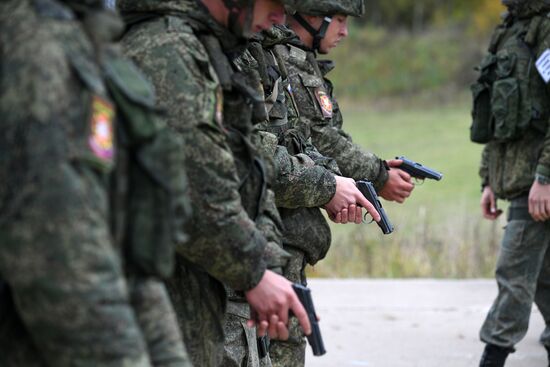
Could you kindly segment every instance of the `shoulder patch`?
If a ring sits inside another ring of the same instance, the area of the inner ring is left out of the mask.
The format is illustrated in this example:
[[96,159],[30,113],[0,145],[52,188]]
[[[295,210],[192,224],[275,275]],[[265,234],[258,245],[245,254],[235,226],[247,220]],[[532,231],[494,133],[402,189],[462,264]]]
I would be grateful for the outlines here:
[[114,157],[114,121],[115,113],[113,105],[108,101],[96,95],[92,96],[92,111],[90,121],[90,132],[88,142],[90,148],[95,156],[101,160],[111,162]]
[[545,82],[548,83],[550,80],[550,49],[545,50],[536,62],[536,67],[539,73]]
[[316,98],[322,111],[324,117],[327,118],[332,118],[333,114],[333,106],[332,102],[330,98],[325,91],[321,88],[316,88],[315,93]]

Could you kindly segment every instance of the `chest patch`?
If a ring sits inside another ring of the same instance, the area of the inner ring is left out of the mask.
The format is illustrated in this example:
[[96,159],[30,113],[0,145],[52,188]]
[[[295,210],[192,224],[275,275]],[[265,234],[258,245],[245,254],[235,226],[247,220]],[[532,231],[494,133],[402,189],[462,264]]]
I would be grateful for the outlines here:
[[321,109],[324,117],[327,118],[332,118],[333,114],[333,107],[332,102],[330,98],[324,90],[318,87],[315,91],[315,95]]
[[112,161],[114,154],[114,130],[113,123],[115,114],[112,104],[98,96],[94,96],[92,102],[92,113],[90,123],[90,133],[88,141],[89,146],[96,157],[105,161]]
[[545,82],[548,83],[550,80],[550,49],[547,49],[539,58],[536,62],[536,66],[539,73]]

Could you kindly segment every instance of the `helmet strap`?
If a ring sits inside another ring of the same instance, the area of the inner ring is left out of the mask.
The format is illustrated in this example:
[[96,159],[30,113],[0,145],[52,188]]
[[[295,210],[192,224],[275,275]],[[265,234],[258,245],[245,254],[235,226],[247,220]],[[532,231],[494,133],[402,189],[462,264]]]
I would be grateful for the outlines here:
[[322,39],[324,38],[329,27],[332,21],[332,16],[324,16],[323,22],[318,30],[312,27],[300,14],[296,13],[292,15],[295,20],[313,37],[313,42],[312,47],[315,51],[319,51]]
[[[250,2],[250,5],[244,8],[241,6],[237,0],[222,0],[229,13],[227,17],[227,28],[233,33],[239,36],[247,38],[250,36],[250,28],[252,24],[252,19],[254,8],[254,2]],[[245,12],[245,19],[243,25],[239,24],[239,18],[243,12]]]

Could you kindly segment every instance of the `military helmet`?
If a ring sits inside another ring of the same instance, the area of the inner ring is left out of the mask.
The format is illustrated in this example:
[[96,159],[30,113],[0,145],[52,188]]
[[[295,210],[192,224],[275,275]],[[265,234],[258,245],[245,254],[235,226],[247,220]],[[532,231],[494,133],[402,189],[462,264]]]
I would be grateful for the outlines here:
[[[292,5],[287,6],[287,10],[292,16],[306,31],[312,35],[313,39],[313,49],[319,51],[322,40],[325,36],[333,16],[338,14],[359,17],[365,14],[365,9],[364,0],[298,0]],[[302,15],[321,16],[325,18],[318,30],[312,27]]]
[[339,14],[350,16],[359,17],[363,16],[365,12],[364,0],[298,0],[296,1],[290,1],[294,4],[286,4],[290,14],[298,13],[306,15],[321,16],[332,16]]

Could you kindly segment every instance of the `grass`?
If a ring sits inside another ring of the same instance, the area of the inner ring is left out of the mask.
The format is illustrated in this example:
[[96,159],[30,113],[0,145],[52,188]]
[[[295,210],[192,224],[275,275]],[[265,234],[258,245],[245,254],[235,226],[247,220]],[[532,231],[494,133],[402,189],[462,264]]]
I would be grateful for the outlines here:
[[386,159],[402,155],[438,170],[445,174],[441,182],[427,181],[413,190],[413,195],[404,205],[382,202],[396,229],[395,233],[384,237],[376,225],[333,225],[333,246],[326,259],[308,271],[310,276],[351,277],[441,277],[449,278],[488,277],[492,274],[502,230],[503,221],[492,223],[482,219],[479,208],[480,182],[477,173],[482,146],[469,142],[470,106],[464,95],[459,101],[449,105],[434,107],[418,107],[407,103],[396,109],[365,108],[344,104],[345,130],[351,134],[357,143]]
[[462,88],[468,85],[474,77],[473,66],[480,61],[483,50],[479,45],[485,43],[486,36],[477,35],[473,38],[464,30],[459,27],[451,27],[431,30],[420,34],[413,34],[405,32],[393,32],[386,29],[373,27],[357,27],[352,24],[349,37],[330,54],[329,58],[334,59],[338,67],[330,75],[336,85],[346,85],[340,96],[350,99],[375,98],[393,96],[416,95],[419,91],[437,93],[443,87],[454,85]]

